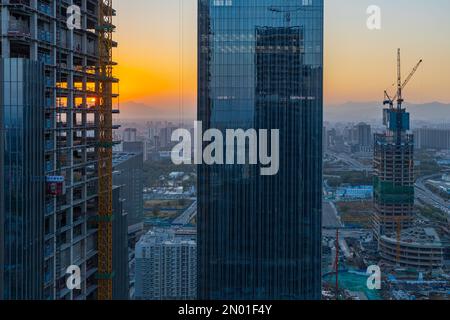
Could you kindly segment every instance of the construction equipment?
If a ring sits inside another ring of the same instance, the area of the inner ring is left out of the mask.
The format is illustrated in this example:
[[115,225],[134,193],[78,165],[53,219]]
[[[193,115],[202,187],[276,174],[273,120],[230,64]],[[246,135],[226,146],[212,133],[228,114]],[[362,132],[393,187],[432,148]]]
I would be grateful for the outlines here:
[[112,231],[113,212],[112,203],[113,192],[112,187],[112,149],[113,145],[112,124],[112,85],[113,81],[112,68],[112,49],[114,45],[112,34],[115,28],[112,22],[114,11],[112,7],[112,0],[98,0],[98,25],[97,29],[98,39],[98,48],[99,60],[97,70],[98,83],[97,81],[98,98],[96,102],[96,106],[98,110],[99,129],[98,134],[98,249],[98,300],[112,300],[113,296],[112,287],[113,279],[114,275],[112,261],[112,248],[113,244]]
[[391,109],[393,109],[395,100],[397,103],[397,108],[400,110],[404,101],[402,95],[403,91],[410,81],[419,68],[423,61],[422,59],[418,62],[406,79],[402,84],[401,69],[401,54],[400,49],[398,49],[397,56],[397,92],[395,97],[391,98],[386,89],[384,93],[385,95],[385,99],[383,103],[385,105],[389,105]]
[[286,26],[289,27],[290,27],[291,18],[291,14],[305,9],[302,7],[292,7],[294,8],[289,7],[285,8],[272,6],[268,8],[269,11],[277,13],[281,13],[284,14],[286,22]]

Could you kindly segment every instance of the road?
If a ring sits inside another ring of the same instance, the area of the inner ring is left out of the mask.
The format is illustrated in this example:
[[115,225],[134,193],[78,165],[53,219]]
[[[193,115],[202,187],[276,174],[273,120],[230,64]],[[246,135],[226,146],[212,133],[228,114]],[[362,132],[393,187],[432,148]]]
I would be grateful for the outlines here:
[[338,160],[339,160],[345,163],[351,167],[354,171],[362,171],[369,172],[373,170],[372,166],[367,166],[358,161],[347,154],[339,153],[340,154],[333,153],[329,153],[333,156]]
[[190,222],[197,212],[197,201],[194,201],[192,205],[183,212],[178,218],[174,220],[172,224],[175,225],[186,225],[190,223]]
[[[370,238],[372,234],[372,230],[358,229],[347,229],[343,228],[345,229],[340,229],[339,236],[343,238],[348,238],[360,240],[360,239],[365,238],[365,239]],[[322,233],[325,237],[331,238],[335,238],[336,236],[336,231],[334,230],[328,230],[324,229]]]
[[416,195],[420,200],[429,205],[442,211],[450,216],[450,201],[447,201],[431,191],[427,188],[425,184],[427,180],[435,178],[440,177],[440,174],[436,175],[425,176],[418,179],[415,185],[415,189]]
[[323,204],[323,223],[322,225],[324,229],[329,229],[334,230],[343,228],[343,226],[338,215],[337,209],[333,203],[329,201],[324,201]]

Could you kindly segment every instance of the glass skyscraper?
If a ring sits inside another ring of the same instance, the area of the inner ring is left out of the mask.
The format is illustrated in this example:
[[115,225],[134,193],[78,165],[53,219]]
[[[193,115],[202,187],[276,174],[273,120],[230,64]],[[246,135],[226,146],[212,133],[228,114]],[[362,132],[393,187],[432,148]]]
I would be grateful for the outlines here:
[[203,122],[203,129],[280,129],[280,170],[276,176],[261,176],[258,166],[244,165],[199,165],[198,234],[198,293],[200,299],[320,299],[321,293],[321,217],[322,163],[323,94],[323,0],[198,0],[199,26],[198,119]]
[[44,275],[43,265],[44,253],[44,210],[45,206],[44,137],[44,114],[43,110],[45,81],[43,74],[44,65],[39,62],[18,58],[1,58],[0,63],[0,166],[0,295],[0,300],[42,299]]

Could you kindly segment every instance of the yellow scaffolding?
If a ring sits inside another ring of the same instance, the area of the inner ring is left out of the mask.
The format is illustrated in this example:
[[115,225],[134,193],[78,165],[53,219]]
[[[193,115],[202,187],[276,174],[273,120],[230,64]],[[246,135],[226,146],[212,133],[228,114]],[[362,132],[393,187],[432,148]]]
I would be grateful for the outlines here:
[[98,97],[97,101],[99,129],[98,134],[98,228],[98,300],[112,300],[113,296],[113,281],[114,275],[112,254],[113,240],[113,216],[112,199],[113,195],[112,174],[112,150],[113,146],[112,121],[112,103],[113,95],[112,91],[113,73],[112,51],[114,44],[112,36],[115,27],[112,20],[114,13],[112,5],[112,0],[99,0],[98,9],[98,26],[97,30],[98,38],[98,51],[99,61],[97,70],[98,82],[97,86],[98,92]]

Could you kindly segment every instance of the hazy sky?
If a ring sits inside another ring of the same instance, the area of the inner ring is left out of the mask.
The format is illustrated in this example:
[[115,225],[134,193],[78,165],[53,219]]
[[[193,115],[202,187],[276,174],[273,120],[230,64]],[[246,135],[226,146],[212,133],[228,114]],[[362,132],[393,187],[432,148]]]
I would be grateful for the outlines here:
[[[421,57],[424,63],[405,93],[407,101],[420,103],[435,101],[450,103],[450,0],[325,0],[325,104],[335,104],[351,101],[382,101],[384,88],[393,90],[392,85],[395,81],[396,65],[396,48],[402,48],[403,58],[403,72],[405,77]],[[119,62],[116,72],[121,81],[120,85],[121,101],[124,108],[131,102],[156,108],[169,109],[178,112],[183,108],[184,112],[192,114],[195,107],[196,85],[196,0],[114,0],[118,15],[115,22],[118,27],[116,38],[120,42],[114,58]],[[370,31],[366,26],[367,15],[365,10],[372,4],[381,7],[382,27],[380,31]]]

